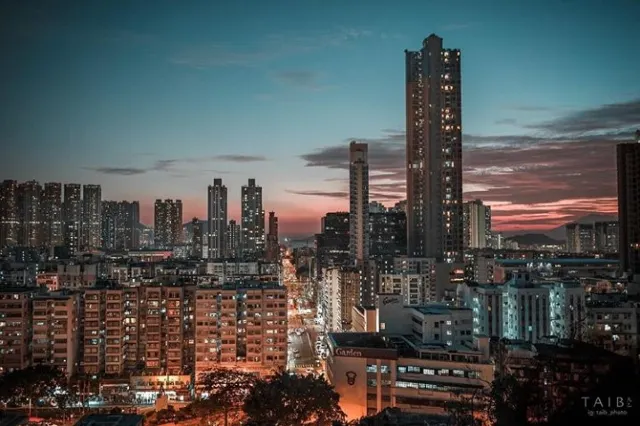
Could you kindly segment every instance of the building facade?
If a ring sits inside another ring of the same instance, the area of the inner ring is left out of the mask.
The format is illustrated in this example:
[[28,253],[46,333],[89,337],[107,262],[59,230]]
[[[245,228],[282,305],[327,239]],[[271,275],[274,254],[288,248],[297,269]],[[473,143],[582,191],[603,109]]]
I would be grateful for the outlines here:
[[17,244],[18,240],[19,224],[18,197],[18,185],[17,181],[11,180],[4,180],[0,186],[0,247],[13,246]]
[[59,183],[45,183],[43,192],[41,205],[42,209],[41,215],[42,223],[42,241],[44,246],[49,248],[62,245],[63,241],[62,203],[62,185]]
[[635,143],[624,143],[617,146],[618,205],[618,215],[620,228],[619,233],[619,249],[622,272],[629,272],[635,275],[640,275],[640,182],[637,177],[640,173],[640,129],[635,132]]
[[241,236],[240,240],[241,250],[241,256],[249,258],[259,258],[264,255],[265,245],[265,217],[263,208],[262,187],[256,185],[255,179],[249,179],[247,185],[241,187]]
[[83,185],[82,214],[82,232],[81,230],[82,245],[86,250],[101,248],[101,240],[102,234],[101,230],[102,222],[102,194],[100,185]]
[[349,147],[349,157],[350,169],[349,182],[350,213],[349,211],[350,239],[349,245],[351,260],[354,265],[362,265],[368,261],[369,255],[369,179],[368,148],[367,144],[353,141]]
[[444,49],[442,39],[433,34],[424,40],[421,51],[405,51],[406,67],[406,137],[408,256],[440,258],[450,262],[461,262],[463,253],[462,162],[461,79],[460,50]]
[[286,367],[287,359],[287,297],[286,288],[278,283],[264,283],[248,281],[241,281],[233,283],[210,287],[201,287],[196,290],[195,297],[195,376],[197,381],[204,372],[216,367],[225,367],[244,370],[267,375],[280,368]]
[[275,212],[269,212],[267,241],[266,258],[267,262],[277,262],[279,259],[280,251],[278,231],[278,218],[275,214]]
[[208,259],[212,260],[226,257],[226,242],[227,220],[228,211],[227,208],[227,187],[222,184],[222,179],[216,178],[213,184],[208,187]]
[[182,204],[181,200],[175,200],[170,199],[162,200],[159,199],[155,201],[154,212],[154,244],[156,248],[167,248],[181,243],[183,230],[182,221]]
[[491,207],[483,204],[482,200],[477,200],[464,203],[463,211],[464,231],[464,245],[465,249],[481,249],[486,248],[490,245],[491,231]]

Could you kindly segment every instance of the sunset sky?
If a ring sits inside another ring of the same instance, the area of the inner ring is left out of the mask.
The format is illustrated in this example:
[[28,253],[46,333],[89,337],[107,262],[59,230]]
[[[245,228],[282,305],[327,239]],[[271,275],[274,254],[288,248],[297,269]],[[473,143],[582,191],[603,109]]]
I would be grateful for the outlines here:
[[52,181],[102,184],[104,200],[141,200],[143,223],[152,224],[155,198],[181,198],[185,206],[184,219],[206,216],[207,185],[219,176],[228,187],[231,217],[239,216],[240,187],[251,177],[263,186],[265,210],[276,210],[283,235],[316,233],[325,212],[347,209],[347,143],[353,139],[369,142],[371,170],[371,199],[390,205],[405,197],[404,49],[416,50],[431,32],[444,38],[445,47],[462,49],[464,197],[482,199],[493,207],[494,227],[503,230],[546,230],[588,213],[616,213],[615,143],[631,138],[631,130],[640,127],[640,37],[638,29],[640,2],[631,0],[465,1],[314,0],[196,1],[20,1],[2,1],[0,8],[0,95],[2,110],[0,117],[0,179]]

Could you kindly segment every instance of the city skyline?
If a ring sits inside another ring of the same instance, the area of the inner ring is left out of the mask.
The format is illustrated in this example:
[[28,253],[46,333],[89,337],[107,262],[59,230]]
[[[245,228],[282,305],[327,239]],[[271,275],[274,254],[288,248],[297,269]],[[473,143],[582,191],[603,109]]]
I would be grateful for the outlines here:
[[[281,235],[317,233],[322,215],[331,211],[348,211],[348,143],[352,140],[369,143],[370,199],[390,205],[405,198],[404,49],[413,49],[432,32],[445,39],[446,47],[462,49],[463,107],[463,171],[465,200],[480,198],[491,207],[495,230],[547,230],[589,213],[616,214],[615,144],[632,140],[633,129],[640,124],[640,82],[634,78],[640,59],[622,52],[633,52],[634,17],[640,13],[640,4],[620,0],[620,8],[594,1],[577,8],[575,2],[500,3],[496,10],[457,7],[453,17],[450,6],[405,2],[413,10],[373,1],[362,11],[356,2],[340,2],[340,17],[325,3],[278,2],[288,13],[280,13],[272,4],[252,3],[257,20],[246,16],[238,4],[222,12],[209,5],[177,10],[169,2],[157,2],[153,8],[119,9],[115,6],[54,7],[26,1],[0,16],[3,48],[10,60],[0,72],[0,91],[11,110],[0,119],[0,142],[11,147],[0,160],[4,179],[101,185],[103,200],[140,200],[141,222],[152,224],[155,199],[181,199],[184,206],[182,222],[207,216],[207,184],[221,176],[229,190],[229,218],[239,219],[241,186],[252,177],[264,188],[264,210],[278,213]],[[533,22],[544,23],[544,33]],[[599,61],[591,57],[597,49]]]

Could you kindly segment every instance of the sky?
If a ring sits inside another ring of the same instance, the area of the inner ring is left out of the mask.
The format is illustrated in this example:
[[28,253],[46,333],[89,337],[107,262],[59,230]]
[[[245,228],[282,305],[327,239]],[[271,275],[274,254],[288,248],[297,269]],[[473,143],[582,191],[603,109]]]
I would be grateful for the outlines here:
[[299,235],[319,232],[320,218],[328,211],[348,210],[348,141],[368,141],[371,173],[371,198],[390,206],[405,197],[405,126],[404,49],[417,50],[431,32],[443,37],[445,47],[462,49],[464,198],[481,199],[493,207],[493,227],[499,230],[547,230],[589,213],[616,214],[615,144],[631,138],[631,129],[640,128],[640,38],[637,25],[640,0],[465,1],[309,0],[164,1],[93,1],[7,0],[0,2],[0,106],[0,179],[101,184],[104,200],[140,200],[142,223],[153,224],[153,201],[158,198],[182,198],[185,222],[193,217],[206,218],[207,186],[220,177],[228,188],[231,219],[238,217],[241,186],[254,177],[263,188],[265,209],[279,215],[281,235]]

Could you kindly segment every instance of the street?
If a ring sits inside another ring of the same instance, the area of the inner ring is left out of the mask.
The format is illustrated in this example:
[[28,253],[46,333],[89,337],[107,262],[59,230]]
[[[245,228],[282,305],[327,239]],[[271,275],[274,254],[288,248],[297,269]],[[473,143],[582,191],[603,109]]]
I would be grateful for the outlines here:
[[[315,316],[315,309],[310,309],[310,301],[306,299],[306,293],[302,283],[297,279],[294,266],[289,258],[284,257],[282,262],[284,281],[288,291],[288,308],[289,334],[290,341],[289,346],[289,355],[288,366],[289,370],[299,373],[306,373],[312,368],[316,374],[320,373],[319,366],[315,352],[315,342],[317,334],[313,325],[313,320]],[[294,331],[304,329],[304,331],[300,336]]]

